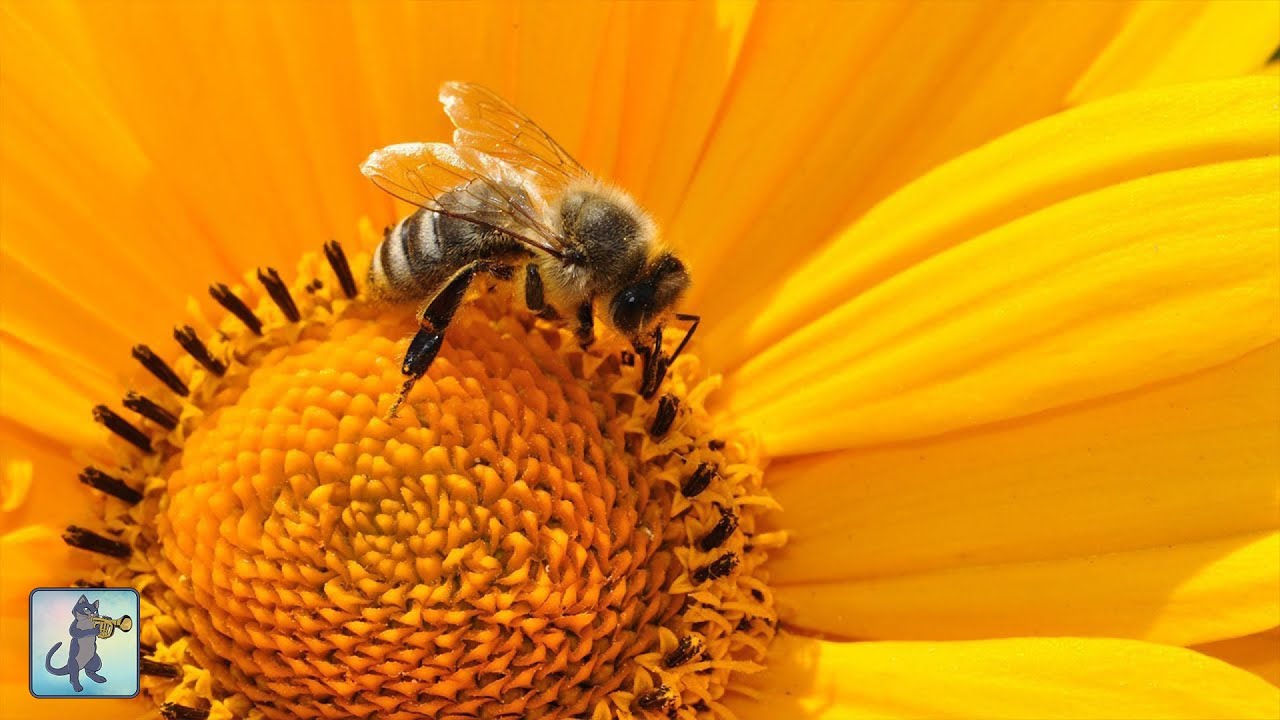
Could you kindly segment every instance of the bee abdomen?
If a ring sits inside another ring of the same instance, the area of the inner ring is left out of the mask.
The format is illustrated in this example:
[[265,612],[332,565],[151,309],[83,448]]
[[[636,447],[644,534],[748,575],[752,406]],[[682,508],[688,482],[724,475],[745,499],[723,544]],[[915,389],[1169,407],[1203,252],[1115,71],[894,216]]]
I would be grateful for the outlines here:
[[420,209],[402,220],[388,232],[376,249],[369,270],[370,285],[382,296],[395,300],[420,299],[438,284],[441,267],[440,262],[441,256],[437,233],[437,214],[424,209]]

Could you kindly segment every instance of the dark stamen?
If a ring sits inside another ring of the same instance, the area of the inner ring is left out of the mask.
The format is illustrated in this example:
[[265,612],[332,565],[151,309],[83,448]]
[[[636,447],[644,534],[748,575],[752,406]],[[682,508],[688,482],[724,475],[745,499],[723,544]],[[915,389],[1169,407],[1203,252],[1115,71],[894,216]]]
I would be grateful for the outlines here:
[[636,358],[633,352],[624,350],[620,355],[620,361],[621,365],[630,367],[635,365]]
[[163,427],[171,431],[177,426],[179,418],[171,412],[148,398],[133,391],[129,391],[123,401],[124,406]]
[[93,581],[82,579],[78,579],[72,583],[75,587],[86,588],[101,588],[105,586],[105,583],[101,581]]
[[721,518],[708,534],[701,539],[698,547],[704,552],[708,552],[722,545],[732,534],[738,526],[738,518],[733,511],[720,508]]
[[86,467],[79,475],[79,479],[83,483],[130,504],[135,504],[142,499],[143,495],[120,479],[109,475],[93,467]]
[[667,669],[675,668],[688,662],[702,653],[706,646],[698,636],[688,635],[681,639],[677,647],[663,658],[663,664]]
[[691,476],[684,483],[681,488],[682,495],[689,498],[697,496],[701,493],[708,487],[716,472],[714,467],[709,463],[704,462],[699,465]]
[[186,385],[169,366],[146,345],[139,344],[133,347],[131,355],[159,380],[177,394],[184,397],[189,396],[189,390]]
[[165,702],[161,707],[160,711],[165,720],[206,720],[209,716],[209,711],[190,707],[169,702]]
[[675,693],[671,688],[665,685],[660,685],[637,696],[636,706],[642,710],[653,712],[669,712],[675,709]]
[[131,553],[130,547],[125,543],[109,538],[87,529],[73,525],[67,527],[62,536],[67,544],[87,551],[122,559],[128,558]]
[[739,562],[738,556],[731,552],[727,552],[707,565],[695,570],[692,576],[694,582],[701,583],[726,577],[736,568]]
[[210,294],[219,304],[236,317],[254,334],[260,336],[262,335],[262,323],[253,312],[226,284],[216,283],[209,287]]
[[159,662],[149,658],[143,657],[139,659],[139,670],[140,674],[158,677],[169,678],[177,678],[181,676],[181,671],[178,666],[166,663]]
[[659,401],[655,416],[649,432],[650,436],[656,440],[664,437],[670,429],[675,418],[679,407],[679,399],[672,395],[664,395]]
[[357,287],[347,259],[341,246],[335,239],[325,244],[324,252],[340,283],[345,295],[349,298],[354,298],[357,293]]
[[152,453],[153,449],[150,440],[146,434],[104,405],[98,405],[93,408],[93,416],[95,421],[103,425],[112,432],[145,453]]
[[290,322],[296,322],[300,320],[300,314],[287,286],[274,268],[258,269],[257,277],[267,290],[273,300]]
[[220,377],[226,373],[226,365],[220,361],[212,357],[204,343],[200,340],[191,326],[185,325],[174,329],[174,337],[183,348],[187,352],[209,372]]
[[717,439],[711,440],[708,444],[708,448],[713,451],[718,452],[724,449],[727,443],[724,440]]

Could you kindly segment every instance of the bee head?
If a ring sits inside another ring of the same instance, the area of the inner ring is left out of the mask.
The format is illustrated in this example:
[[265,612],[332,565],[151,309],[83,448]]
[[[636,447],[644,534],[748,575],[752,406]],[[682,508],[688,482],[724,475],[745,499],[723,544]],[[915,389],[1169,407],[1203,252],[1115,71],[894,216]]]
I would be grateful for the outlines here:
[[610,318],[616,329],[634,340],[638,338],[677,301],[689,286],[690,277],[683,263],[671,253],[663,253],[647,265],[636,282],[623,287],[614,297],[610,305]]

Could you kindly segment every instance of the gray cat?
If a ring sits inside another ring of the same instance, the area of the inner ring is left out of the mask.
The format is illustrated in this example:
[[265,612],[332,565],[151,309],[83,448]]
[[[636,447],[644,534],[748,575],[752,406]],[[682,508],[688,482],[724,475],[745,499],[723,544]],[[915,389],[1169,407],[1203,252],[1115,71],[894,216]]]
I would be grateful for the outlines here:
[[88,677],[98,683],[104,683],[108,680],[97,672],[102,668],[102,661],[95,650],[99,627],[92,620],[98,616],[99,601],[90,602],[82,594],[73,609],[73,621],[69,629],[71,638],[67,665],[61,668],[54,668],[51,664],[51,659],[62,643],[57,643],[51,648],[46,657],[46,670],[53,675],[68,675],[72,686],[76,692],[82,692],[83,688],[79,679],[79,673],[82,669]]

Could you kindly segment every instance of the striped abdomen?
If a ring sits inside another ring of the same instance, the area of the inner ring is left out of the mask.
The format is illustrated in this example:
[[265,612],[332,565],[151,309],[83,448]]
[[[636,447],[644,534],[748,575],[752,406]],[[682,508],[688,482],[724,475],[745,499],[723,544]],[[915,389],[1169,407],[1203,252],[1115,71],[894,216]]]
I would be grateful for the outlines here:
[[441,243],[439,215],[426,209],[418,209],[389,230],[375,251],[369,270],[370,285],[382,297],[393,300],[415,300],[430,297],[438,288],[464,262],[463,258],[449,257],[458,253],[448,253],[449,247],[457,243]]
[[525,247],[510,235],[464,219],[420,209],[399,222],[386,236],[376,249],[369,270],[370,286],[378,296],[391,301],[413,301],[429,299],[458,271],[471,263],[482,260],[508,262],[529,254]]

